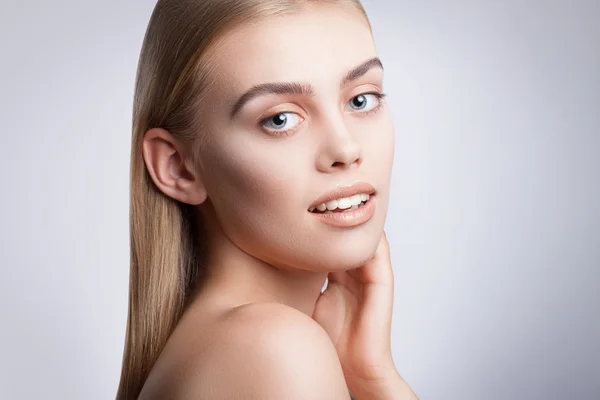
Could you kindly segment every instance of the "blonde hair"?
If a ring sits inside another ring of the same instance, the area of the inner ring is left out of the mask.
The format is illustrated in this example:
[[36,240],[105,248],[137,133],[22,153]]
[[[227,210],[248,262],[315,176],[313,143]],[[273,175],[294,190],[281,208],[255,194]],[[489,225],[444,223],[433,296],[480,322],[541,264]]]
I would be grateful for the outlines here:
[[128,316],[121,375],[117,396],[118,400],[137,398],[154,364],[182,314],[195,283],[202,278],[202,250],[198,248],[202,234],[201,227],[196,225],[192,206],[179,202],[160,191],[154,184],[146,168],[141,149],[144,135],[150,128],[161,127],[180,140],[190,144],[193,156],[197,157],[201,142],[198,133],[202,130],[200,102],[209,84],[212,70],[208,51],[224,33],[235,27],[266,17],[296,12],[309,3],[325,3],[346,5],[360,10],[368,24],[368,18],[359,0],[159,0],[152,13],[143,42],[137,70],[133,112],[130,182],[130,274]]

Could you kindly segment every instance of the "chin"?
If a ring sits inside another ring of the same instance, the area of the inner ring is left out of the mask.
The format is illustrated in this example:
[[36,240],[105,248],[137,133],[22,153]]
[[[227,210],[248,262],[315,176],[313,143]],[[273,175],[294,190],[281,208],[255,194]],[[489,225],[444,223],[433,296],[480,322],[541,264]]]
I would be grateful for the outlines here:
[[363,235],[356,237],[339,238],[336,240],[331,240],[322,242],[317,246],[313,247],[310,255],[309,253],[311,269],[326,272],[348,270],[360,267],[370,260],[374,256],[381,237],[381,230],[378,230],[375,234]]
[[357,226],[346,228],[339,228],[311,218],[306,230],[305,237],[309,238],[305,244],[305,249],[309,249],[310,253],[303,256],[311,260],[303,264],[312,266],[311,269],[321,271],[336,271],[353,269],[361,266],[372,259],[380,242],[385,222],[387,211],[387,196],[381,195],[371,197],[377,202],[374,215],[367,221]]

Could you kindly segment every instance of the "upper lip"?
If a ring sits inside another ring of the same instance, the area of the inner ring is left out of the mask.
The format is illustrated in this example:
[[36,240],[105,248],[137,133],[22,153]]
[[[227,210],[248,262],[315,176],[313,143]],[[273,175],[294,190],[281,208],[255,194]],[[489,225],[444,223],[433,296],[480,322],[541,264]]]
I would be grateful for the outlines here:
[[309,206],[309,209],[330,201],[333,200],[352,196],[356,194],[363,193],[371,195],[376,191],[373,186],[365,182],[357,182],[350,185],[340,185],[334,189],[329,191],[325,193],[321,196]]

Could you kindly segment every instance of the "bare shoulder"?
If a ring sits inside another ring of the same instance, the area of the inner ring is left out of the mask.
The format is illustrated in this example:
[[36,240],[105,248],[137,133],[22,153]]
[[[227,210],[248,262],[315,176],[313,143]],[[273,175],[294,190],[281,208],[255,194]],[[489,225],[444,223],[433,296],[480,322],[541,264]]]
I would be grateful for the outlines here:
[[293,308],[274,303],[252,303],[232,309],[216,322],[201,357],[196,357],[187,366],[183,384],[177,389],[179,399],[240,399],[329,399],[350,399],[337,353],[326,332],[312,318]]

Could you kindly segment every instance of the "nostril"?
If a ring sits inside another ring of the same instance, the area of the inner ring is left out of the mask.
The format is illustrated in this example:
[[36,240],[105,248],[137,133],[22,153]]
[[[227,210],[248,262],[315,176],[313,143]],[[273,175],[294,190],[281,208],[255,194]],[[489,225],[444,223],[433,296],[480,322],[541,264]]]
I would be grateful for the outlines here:
[[348,161],[336,161],[331,164],[331,168],[347,168],[354,164],[360,165],[362,162],[362,158],[358,157],[353,161],[352,162]]

